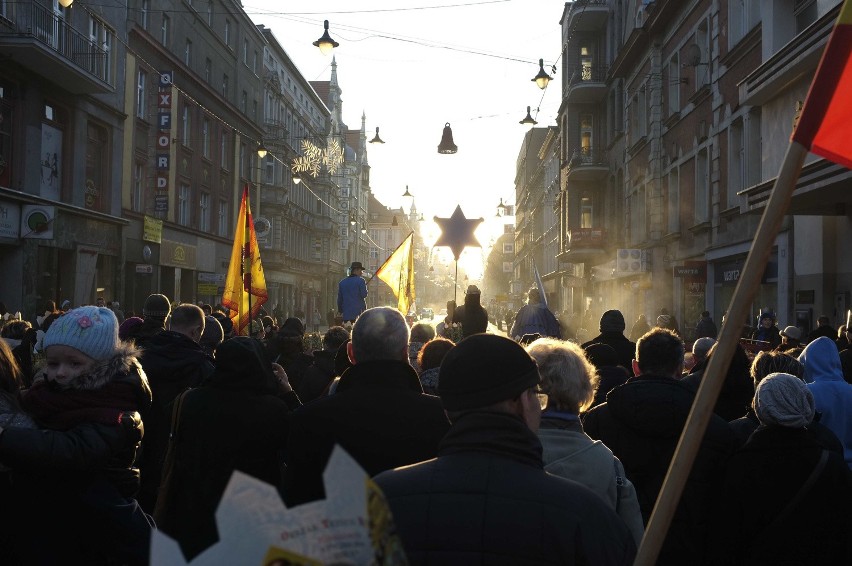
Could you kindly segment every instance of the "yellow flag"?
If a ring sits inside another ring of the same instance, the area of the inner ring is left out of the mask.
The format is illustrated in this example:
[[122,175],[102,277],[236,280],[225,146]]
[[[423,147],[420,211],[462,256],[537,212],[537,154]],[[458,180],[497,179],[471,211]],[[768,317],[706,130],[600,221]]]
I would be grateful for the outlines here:
[[407,315],[415,299],[414,280],[413,231],[405,239],[376,272],[375,276],[390,286],[398,301],[397,308],[403,315]]
[[232,253],[222,299],[222,304],[230,310],[230,317],[234,325],[235,335],[249,335],[250,323],[258,314],[262,306],[268,299],[267,289],[249,203],[248,186],[245,186],[238,217]]

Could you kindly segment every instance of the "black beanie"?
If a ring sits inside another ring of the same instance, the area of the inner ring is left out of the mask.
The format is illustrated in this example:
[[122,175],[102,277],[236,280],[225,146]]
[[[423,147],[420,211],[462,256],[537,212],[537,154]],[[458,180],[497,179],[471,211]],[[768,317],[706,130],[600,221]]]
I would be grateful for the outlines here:
[[604,312],[600,320],[600,332],[622,332],[625,330],[626,324],[622,313],[618,310],[609,310]]
[[170,315],[171,309],[171,305],[169,299],[165,296],[161,294],[151,294],[146,299],[143,306],[143,316],[164,319]]
[[540,377],[536,363],[521,345],[510,339],[492,334],[476,334],[464,339],[448,352],[441,364],[439,373],[440,377],[438,389],[444,408],[449,411],[457,411],[485,407],[501,401],[512,399],[540,382]]

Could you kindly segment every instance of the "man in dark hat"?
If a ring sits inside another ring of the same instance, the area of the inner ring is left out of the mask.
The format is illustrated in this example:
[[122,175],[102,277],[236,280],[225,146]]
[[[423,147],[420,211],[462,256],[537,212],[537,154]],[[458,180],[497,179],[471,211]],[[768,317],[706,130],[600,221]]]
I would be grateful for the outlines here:
[[358,316],[366,310],[366,306],[367,288],[366,283],[362,277],[363,267],[361,263],[356,261],[351,264],[349,276],[339,282],[337,302],[338,310],[341,314],[344,322],[354,323]]
[[145,300],[142,313],[143,323],[135,327],[128,333],[127,338],[134,340],[135,344],[140,347],[145,348],[148,341],[154,336],[166,329],[166,319],[171,315],[171,304],[169,300],[165,295],[159,294],[151,294]]
[[631,376],[633,375],[632,362],[635,356],[636,344],[625,337],[623,333],[626,327],[625,320],[622,313],[618,310],[608,310],[601,315],[600,324],[600,334],[596,337],[580,346],[585,350],[593,344],[601,343],[609,345],[615,350],[618,357],[618,364],[626,369]]
[[540,376],[535,362],[518,343],[498,335],[478,334],[463,340],[444,357],[438,388],[443,405],[453,425],[441,442],[436,459],[379,474],[375,479],[387,499],[407,555],[411,564],[440,563],[631,564],[635,554],[635,544],[623,521],[599,497],[580,484],[546,473],[543,468],[541,443],[536,435],[541,418]]
[[453,323],[461,323],[462,329],[463,337],[467,337],[475,334],[487,332],[488,320],[488,315],[486,310],[481,305],[481,290],[475,285],[469,285],[465,293],[464,304],[455,309],[453,316]]

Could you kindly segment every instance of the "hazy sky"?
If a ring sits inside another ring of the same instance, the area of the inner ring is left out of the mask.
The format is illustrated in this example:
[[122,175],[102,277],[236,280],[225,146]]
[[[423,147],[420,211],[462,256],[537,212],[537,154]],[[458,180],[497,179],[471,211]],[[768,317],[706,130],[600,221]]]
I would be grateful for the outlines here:
[[[500,224],[494,217],[500,197],[514,204],[514,182],[516,161],[525,130],[519,123],[529,105],[540,126],[555,125],[562,78],[558,73],[545,92],[530,81],[538,72],[538,58],[544,58],[546,70],[559,60],[561,36],[559,22],[565,3],[551,0],[328,0],[313,3],[276,0],[244,0],[244,9],[254,21],[269,27],[307,80],[329,80],[331,56],[325,57],[311,43],[322,35],[324,18],[330,21],[330,36],[341,44],[334,52],[338,66],[338,80],[342,89],[344,120],[349,128],[359,128],[362,111],[366,113],[368,140],[379,126],[384,145],[368,144],[372,188],[377,198],[390,207],[401,206],[404,189],[408,184],[419,212],[429,219],[436,215],[447,217],[459,203],[467,217],[484,217],[488,226],[479,233],[497,233]],[[454,156],[436,153],[445,122],[450,122],[459,151]]]

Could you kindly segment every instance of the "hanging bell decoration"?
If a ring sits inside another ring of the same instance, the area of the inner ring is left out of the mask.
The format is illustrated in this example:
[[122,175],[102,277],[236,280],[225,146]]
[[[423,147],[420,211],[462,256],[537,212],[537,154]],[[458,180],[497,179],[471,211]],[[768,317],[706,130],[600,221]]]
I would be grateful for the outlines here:
[[449,122],[447,122],[444,127],[441,141],[438,147],[438,153],[443,154],[456,154],[458,149],[454,142],[451,128]]

